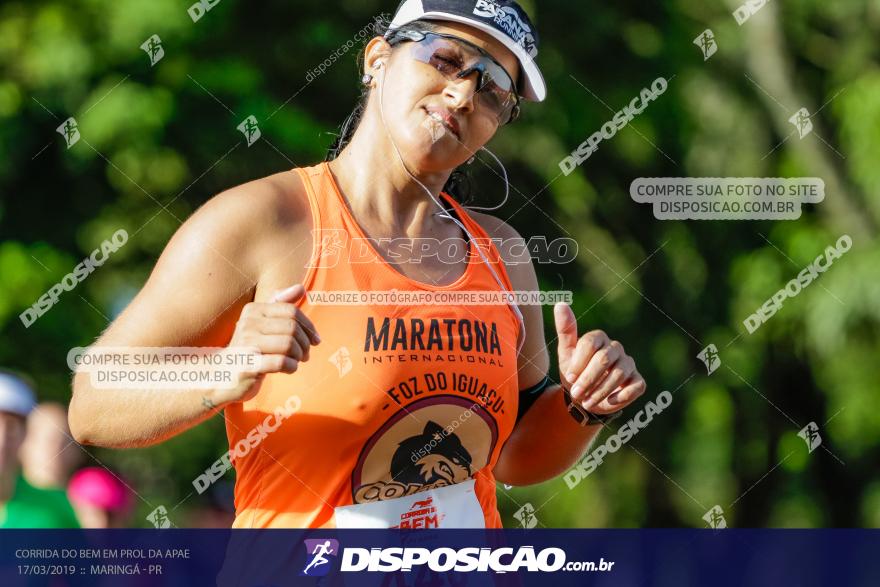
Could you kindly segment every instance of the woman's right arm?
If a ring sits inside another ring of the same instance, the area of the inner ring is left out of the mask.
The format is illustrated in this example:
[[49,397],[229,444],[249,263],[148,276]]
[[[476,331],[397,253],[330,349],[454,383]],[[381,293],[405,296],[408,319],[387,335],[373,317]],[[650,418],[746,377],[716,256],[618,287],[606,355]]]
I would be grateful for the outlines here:
[[[272,235],[280,233],[310,238],[311,221],[308,211],[270,177],[233,188],[216,196],[197,211],[173,235],[141,291],[95,343],[93,347],[129,347],[134,352],[143,347],[212,347],[241,346],[257,347],[262,354],[258,367],[242,374],[233,384],[222,389],[157,390],[124,388],[93,388],[87,372],[75,373],[69,415],[70,430],[78,443],[116,448],[143,447],[161,442],[206,420],[228,403],[250,399],[259,387],[254,385],[265,372],[295,372],[299,361],[308,359],[308,346],[320,342],[314,327],[294,303],[303,295],[302,285],[283,291],[276,302],[258,303],[252,302],[265,260],[273,258]],[[296,281],[301,281],[305,273],[304,266]]]

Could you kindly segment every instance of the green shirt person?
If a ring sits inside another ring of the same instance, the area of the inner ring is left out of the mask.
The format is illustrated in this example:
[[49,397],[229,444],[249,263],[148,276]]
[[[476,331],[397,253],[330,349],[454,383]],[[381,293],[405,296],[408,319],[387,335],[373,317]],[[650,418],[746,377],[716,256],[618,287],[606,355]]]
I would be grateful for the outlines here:
[[0,529],[15,528],[47,529],[52,528],[79,528],[79,524],[73,509],[64,491],[56,489],[43,489],[32,486],[19,474],[16,481],[12,498],[4,504],[0,505]]
[[[73,510],[64,492],[57,489],[38,489],[27,483],[21,473],[19,451],[25,437],[27,416],[35,406],[34,394],[28,384],[20,377],[9,372],[0,371],[0,528],[79,528],[78,523]],[[52,454],[45,457],[52,458]]]

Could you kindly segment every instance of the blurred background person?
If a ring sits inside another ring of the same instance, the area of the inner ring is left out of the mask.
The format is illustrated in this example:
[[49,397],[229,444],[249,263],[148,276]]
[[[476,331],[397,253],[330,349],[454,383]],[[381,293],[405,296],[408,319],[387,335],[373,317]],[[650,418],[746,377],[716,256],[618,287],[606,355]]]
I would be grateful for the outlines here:
[[68,486],[67,494],[82,527],[95,529],[122,528],[128,525],[133,502],[132,492],[121,479],[106,469],[98,467],[87,467],[76,472],[72,477]]
[[21,472],[19,453],[27,432],[27,418],[35,406],[35,395],[30,386],[21,376],[5,371],[0,371],[0,528],[76,528],[80,526],[63,490],[37,488],[27,482]]
[[27,418],[27,433],[20,451],[20,457],[25,479],[33,486],[45,489],[65,489],[73,472],[81,462],[82,452],[71,436],[68,423],[66,408],[59,403],[53,402],[45,402],[38,405]]

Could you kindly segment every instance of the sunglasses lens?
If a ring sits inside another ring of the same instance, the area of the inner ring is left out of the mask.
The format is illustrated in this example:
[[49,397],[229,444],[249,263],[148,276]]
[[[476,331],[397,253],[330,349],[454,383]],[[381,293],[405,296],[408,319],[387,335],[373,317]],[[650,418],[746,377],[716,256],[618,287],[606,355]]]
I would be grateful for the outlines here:
[[488,108],[496,114],[502,123],[507,121],[516,102],[515,95],[512,82],[505,71],[489,59],[485,59],[486,68],[483,77],[482,85],[478,91],[478,96]]
[[475,98],[477,103],[498,117],[501,123],[507,122],[516,103],[514,84],[505,70],[491,59],[483,55],[475,54],[474,50],[468,50],[461,44],[451,39],[428,33],[422,40],[413,43],[412,56],[417,60],[430,65],[450,80],[456,79],[463,70],[474,67],[480,75]]
[[422,62],[432,66],[449,79],[453,79],[457,73],[461,71],[463,64],[463,57],[457,47],[451,42],[439,37],[427,37],[422,41],[414,44],[413,49],[413,57]]
[[512,81],[505,70],[488,58],[484,58],[484,62],[486,67],[485,72],[485,76],[496,91],[509,92],[513,92],[513,85]]

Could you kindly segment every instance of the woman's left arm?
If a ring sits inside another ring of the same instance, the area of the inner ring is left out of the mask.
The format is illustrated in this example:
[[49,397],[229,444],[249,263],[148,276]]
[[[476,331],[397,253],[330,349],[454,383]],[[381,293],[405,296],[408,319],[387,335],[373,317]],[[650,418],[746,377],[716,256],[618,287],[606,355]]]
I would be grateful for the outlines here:
[[[557,384],[547,388],[519,420],[502,450],[494,471],[497,481],[518,486],[540,483],[562,475],[581,458],[601,428],[601,424],[582,426],[568,413],[562,388]],[[644,393],[645,382],[621,344],[611,339],[602,331],[596,330],[578,336],[576,318],[570,306],[558,303],[554,310],[560,376],[574,403],[595,414],[610,414],[625,407]],[[526,389],[541,382],[549,371],[549,356],[544,335],[542,308],[537,305],[520,306],[525,322],[526,338],[518,358],[518,389]],[[538,283],[529,253],[524,247],[502,247],[506,271],[516,291],[537,291]],[[493,238],[522,239],[514,229],[497,218],[482,214],[471,213]],[[521,255],[513,256],[507,252],[521,250]]]

